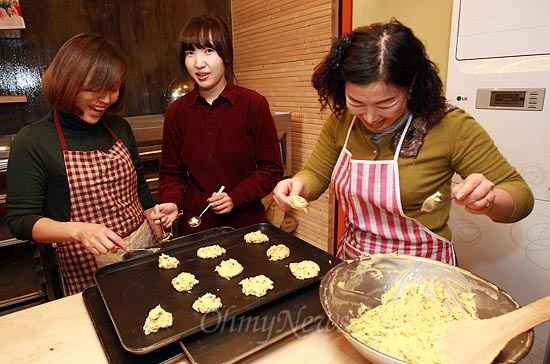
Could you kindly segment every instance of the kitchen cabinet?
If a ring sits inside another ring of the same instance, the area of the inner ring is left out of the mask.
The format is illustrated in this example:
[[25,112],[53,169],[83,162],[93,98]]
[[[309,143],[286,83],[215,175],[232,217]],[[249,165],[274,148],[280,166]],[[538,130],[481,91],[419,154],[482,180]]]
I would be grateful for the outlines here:
[[55,299],[53,275],[53,271],[49,263],[46,258],[48,253],[45,246],[29,241],[23,241],[13,238],[9,238],[4,240],[0,241],[0,315],[2,315],[46,302]]
[[51,245],[16,239],[10,232],[5,220],[6,206],[6,177],[7,161],[9,153],[9,144],[13,136],[0,136],[0,316],[5,314],[52,300],[60,296],[60,292]]

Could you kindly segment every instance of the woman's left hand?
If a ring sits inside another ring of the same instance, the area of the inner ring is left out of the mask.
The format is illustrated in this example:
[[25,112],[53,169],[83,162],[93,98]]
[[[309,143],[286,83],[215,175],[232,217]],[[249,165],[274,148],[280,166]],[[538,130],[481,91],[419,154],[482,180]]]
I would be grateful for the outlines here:
[[463,181],[452,188],[452,195],[454,195],[456,199],[456,203],[463,205],[474,213],[483,213],[482,211],[486,209],[490,209],[494,202],[495,197],[494,188],[494,183],[490,182],[483,174],[475,173],[470,175]]
[[214,192],[211,197],[207,199],[207,203],[211,203],[211,207],[212,211],[216,214],[226,214],[232,211],[233,207],[234,207],[232,199],[229,195],[225,192],[220,193]]
[[156,205],[152,208],[145,211],[147,217],[148,213],[150,220],[156,225],[160,225],[164,228],[169,228],[178,217],[178,206],[174,203],[163,203]]
[[468,176],[460,183],[452,187],[451,193],[455,198],[455,203],[464,206],[467,212],[474,214],[479,214],[486,215],[495,221],[504,221],[512,214],[515,204],[511,195],[503,190],[496,188],[493,182],[489,180],[481,173],[475,173]]

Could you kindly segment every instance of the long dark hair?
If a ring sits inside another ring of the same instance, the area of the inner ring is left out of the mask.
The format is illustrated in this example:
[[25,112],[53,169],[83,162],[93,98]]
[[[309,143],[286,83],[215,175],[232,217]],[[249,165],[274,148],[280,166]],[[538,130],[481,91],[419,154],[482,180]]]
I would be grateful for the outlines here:
[[178,38],[178,55],[181,69],[185,76],[189,76],[185,64],[185,51],[193,51],[195,47],[199,49],[210,48],[214,49],[223,60],[225,67],[225,74],[229,79],[233,79],[233,51],[231,34],[225,22],[219,17],[213,14],[209,13],[193,17],[184,27],[181,31]]
[[389,23],[378,23],[356,28],[352,32],[337,39],[333,43],[329,52],[321,63],[316,66],[312,78],[313,87],[317,90],[322,111],[328,106],[339,119],[346,113],[345,88],[345,81],[359,84],[369,84],[375,81],[381,81],[406,88],[410,95],[407,107],[416,117],[421,117],[430,120],[438,119],[443,116],[446,104],[443,94],[443,85],[438,73],[438,66],[428,58],[423,43],[414,35],[413,31],[394,18]]

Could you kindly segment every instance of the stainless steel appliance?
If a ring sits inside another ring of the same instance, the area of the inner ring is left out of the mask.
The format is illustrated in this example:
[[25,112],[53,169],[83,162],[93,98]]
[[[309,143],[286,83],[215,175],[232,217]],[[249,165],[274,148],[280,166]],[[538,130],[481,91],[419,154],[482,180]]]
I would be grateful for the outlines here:
[[139,154],[141,158],[144,169],[147,182],[153,196],[154,201],[159,203],[158,194],[158,173],[162,150],[162,139],[164,115],[147,115],[145,116],[138,116],[126,117],[133,130]]

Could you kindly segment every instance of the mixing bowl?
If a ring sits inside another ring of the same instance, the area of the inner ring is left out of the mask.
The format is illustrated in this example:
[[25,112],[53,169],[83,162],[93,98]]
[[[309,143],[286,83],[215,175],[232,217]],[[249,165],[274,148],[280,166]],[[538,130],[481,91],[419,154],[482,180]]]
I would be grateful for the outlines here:
[[[429,259],[399,254],[375,254],[341,262],[330,270],[320,282],[320,298],[322,306],[330,320],[358,352],[373,364],[408,364],[402,361],[372,349],[352,336],[348,330],[350,319],[357,317],[363,308],[371,309],[379,305],[382,295],[396,284],[402,286],[409,283],[421,282],[427,279],[441,280],[451,295],[469,291],[475,294],[474,300],[479,318],[489,318],[506,313],[519,307],[518,303],[507,293],[492,283],[470,272],[457,267]],[[532,329],[513,338],[495,359],[493,363],[516,363],[527,355],[533,344],[534,336]]]

